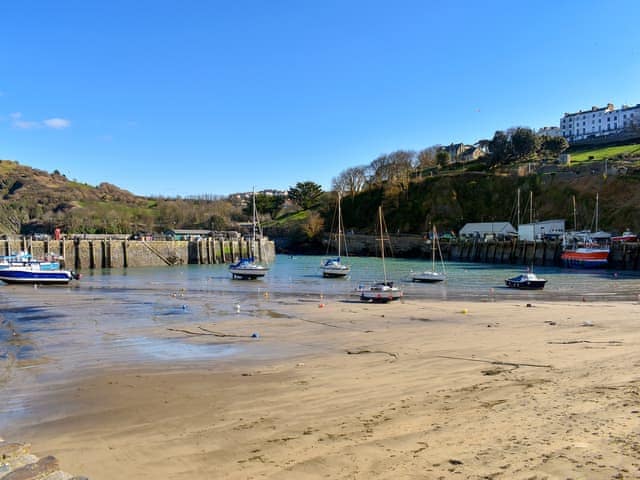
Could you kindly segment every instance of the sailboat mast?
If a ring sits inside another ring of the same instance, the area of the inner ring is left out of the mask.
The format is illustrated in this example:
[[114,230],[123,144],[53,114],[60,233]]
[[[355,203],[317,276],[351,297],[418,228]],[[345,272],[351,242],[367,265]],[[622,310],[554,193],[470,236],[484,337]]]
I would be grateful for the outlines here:
[[[529,223],[532,224],[533,222],[533,193],[531,190],[530,195],[530,219]],[[535,237],[535,233],[534,231],[534,235]]]
[[379,214],[380,232],[380,236],[381,256],[382,260],[383,270],[384,283],[387,284],[387,277],[385,261],[384,250],[384,232],[383,221],[382,206],[379,206]]
[[432,240],[431,244],[432,252],[432,271],[435,272],[435,250],[437,238],[436,228],[434,224],[433,226],[432,233]]
[[519,187],[517,190],[517,226],[519,229],[520,221],[520,194],[521,192]]
[[576,204],[576,200],[575,195],[572,196],[573,204],[573,211],[574,227],[574,231],[577,231],[577,223]]
[[599,205],[599,194],[597,191],[596,195],[596,199],[595,218],[595,231],[598,232],[598,225]]
[[338,195],[338,236],[337,240],[338,246],[338,258],[340,258],[341,254],[341,244],[342,226],[341,205],[341,193],[339,190]]
[[254,243],[256,239],[256,213],[255,190],[255,185],[252,190],[252,236],[250,246],[250,257],[253,258],[254,254]]

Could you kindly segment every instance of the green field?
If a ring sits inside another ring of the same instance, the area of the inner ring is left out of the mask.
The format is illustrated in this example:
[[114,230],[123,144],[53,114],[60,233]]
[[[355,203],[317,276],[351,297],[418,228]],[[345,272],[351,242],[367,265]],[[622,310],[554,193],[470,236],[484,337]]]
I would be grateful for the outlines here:
[[627,156],[632,156],[640,158],[640,144],[632,144],[634,145],[611,146],[609,147],[595,148],[587,150],[581,150],[574,152],[569,152],[571,156],[571,164],[590,161],[600,161],[606,159],[612,159],[622,155]]

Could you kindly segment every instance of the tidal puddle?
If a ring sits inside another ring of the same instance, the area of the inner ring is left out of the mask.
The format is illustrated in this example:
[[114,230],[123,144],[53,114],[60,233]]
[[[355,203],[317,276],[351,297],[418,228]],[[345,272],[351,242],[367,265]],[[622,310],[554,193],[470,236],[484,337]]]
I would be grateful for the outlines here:
[[135,337],[118,341],[119,346],[136,352],[145,357],[149,357],[156,360],[173,361],[201,360],[224,357],[239,353],[242,350],[238,346],[226,344],[220,345],[187,343],[174,339],[153,338],[147,337]]

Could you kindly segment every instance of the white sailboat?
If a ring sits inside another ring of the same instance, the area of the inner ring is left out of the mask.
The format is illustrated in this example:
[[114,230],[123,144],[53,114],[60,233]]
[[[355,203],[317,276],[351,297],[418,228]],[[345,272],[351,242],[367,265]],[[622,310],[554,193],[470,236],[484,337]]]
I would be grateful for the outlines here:
[[380,205],[379,211],[380,245],[383,270],[383,280],[366,286],[359,286],[360,298],[363,301],[378,303],[386,303],[401,298],[403,294],[402,290],[395,286],[392,281],[388,280],[387,275],[384,250],[384,239],[386,230],[384,226],[382,208]]
[[[420,272],[412,272],[411,277],[413,282],[434,283],[446,280],[446,272],[442,254],[439,243],[437,231],[435,226],[433,226],[431,247],[432,253],[432,266],[431,270]],[[437,249],[441,265],[441,269],[439,272],[436,267],[436,251]]]
[[[321,267],[322,271],[323,277],[328,278],[342,278],[346,276],[350,273],[351,269],[349,265],[342,263],[341,254],[342,256],[342,244],[344,241],[345,251],[345,255],[348,255],[347,247],[343,232],[344,231],[341,210],[341,194],[338,192],[337,213],[337,231],[336,235],[337,251],[337,256],[325,259]],[[331,236],[329,240],[328,251],[331,246]]]
[[232,274],[232,278],[243,279],[255,279],[264,277],[268,271],[268,267],[262,265],[255,262],[254,255],[254,246],[256,239],[256,232],[257,218],[255,198],[255,188],[252,194],[252,234],[249,245],[249,258],[242,258],[236,263],[229,266],[229,270]]

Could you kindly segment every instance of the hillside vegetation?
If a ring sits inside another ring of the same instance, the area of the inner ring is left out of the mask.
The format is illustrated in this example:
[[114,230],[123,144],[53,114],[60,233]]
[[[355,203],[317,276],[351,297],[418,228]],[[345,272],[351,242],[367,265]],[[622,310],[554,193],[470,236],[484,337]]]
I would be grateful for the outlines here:
[[50,233],[57,227],[68,233],[125,233],[161,231],[167,228],[200,228],[225,229],[232,220],[244,219],[240,211],[225,200],[204,198],[190,199],[165,199],[140,197],[108,183],[103,183],[95,187],[69,180],[58,172],[50,173],[21,165],[15,161],[0,160],[0,233],[13,234]]
[[[516,225],[516,196],[519,188],[521,195],[521,220],[527,222],[532,209],[527,200],[533,195],[533,217],[537,220],[565,218],[568,228],[573,228],[572,198],[576,199],[578,228],[592,228],[596,194],[600,197],[599,227],[611,231],[640,230],[640,177],[638,145],[612,147],[572,153],[573,167],[537,162],[532,170],[528,161],[504,165],[493,165],[479,161],[460,166],[448,165],[399,177],[389,170],[385,179],[374,177],[365,187],[347,193],[342,202],[345,229],[365,233],[375,231],[377,205],[383,206],[389,231],[396,233],[424,234],[434,223],[441,232],[458,230],[467,222],[490,221],[509,221]],[[220,230],[237,228],[237,222],[248,220],[248,211],[226,199],[210,197],[180,199],[139,197],[106,182],[95,187],[69,180],[63,175],[36,170],[13,161],[1,160],[0,168],[0,233],[50,233],[57,227],[68,233],[110,233],[161,232],[169,228],[197,228]],[[324,234],[331,229],[336,202],[335,192],[315,192],[311,203],[275,202],[266,198],[261,216],[267,235],[283,238],[308,250],[318,249]],[[604,174],[603,158],[609,159],[609,172]],[[586,160],[577,163],[575,157],[586,156]],[[298,184],[308,187],[312,182]]]

